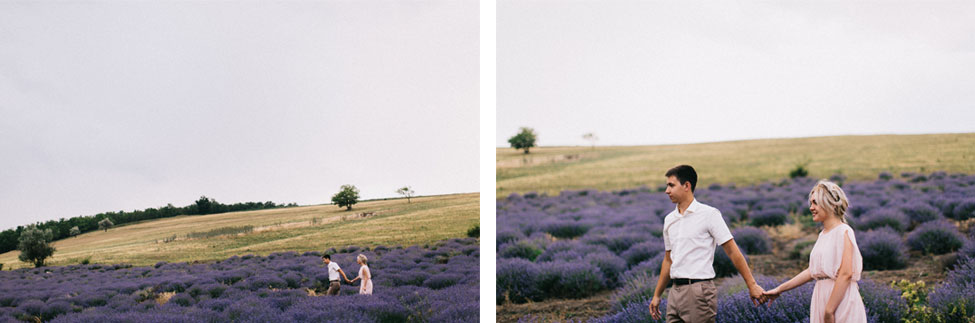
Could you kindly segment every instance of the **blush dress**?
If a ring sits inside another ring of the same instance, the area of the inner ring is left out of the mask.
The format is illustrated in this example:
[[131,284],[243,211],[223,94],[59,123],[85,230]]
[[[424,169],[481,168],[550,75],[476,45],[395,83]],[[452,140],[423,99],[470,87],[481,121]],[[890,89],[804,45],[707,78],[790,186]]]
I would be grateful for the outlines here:
[[823,322],[826,307],[832,292],[837,274],[841,264],[844,245],[844,236],[848,236],[852,243],[853,259],[852,263],[853,273],[850,283],[844,294],[844,296],[834,314],[834,322],[849,322],[854,323],[867,322],[864,304],[858,290],[858,282],[861,278],[862,266],[862,258],[852,228],[846,224],[841,224],[824,233],[821,232],[810,254],[809,267],[809,273],[816,281],[810,307],[810,323],[816,323]]
[[[364,265],[359,268],[359,275],[362,279],[360,286],[360,294],[372,295],[373,290],[373,286],[371,278],[371,272],[367,266]],[[365,278],[367,274],[369,278]]]

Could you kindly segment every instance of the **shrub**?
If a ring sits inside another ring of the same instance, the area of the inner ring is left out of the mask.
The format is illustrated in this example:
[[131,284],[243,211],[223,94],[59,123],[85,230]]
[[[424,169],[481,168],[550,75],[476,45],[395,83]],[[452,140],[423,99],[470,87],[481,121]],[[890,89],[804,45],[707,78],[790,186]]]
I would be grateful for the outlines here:
[[886,171],[879,173],[878,178],[879,180],[888,181],[892,179],[893,179],[893,175],[889,172]]
[[887,227],[883,227],[879,229],[863,232],[859,235],[858,244],[862,258],[863,264],[863,270],[877,270],[900,269],[906,267],[907,263],[906,245],[902,242],[900,234]]
[[642,272],[634,275],[622,282],[622,287],[616,290],[611,298],[611,303],[614,311],[621,311],[632,303],[641,303],[652,299],[658,280],[658,276]]
[[975,259],[967,259],[949,273],[947,278],[944,283],[935,288],[927,297],[928,302],[935,314],[945,322],[970,322],[975,320]]
[[476,238],[479,237],[479,225],[475,225],[467,231],[467,236],[470,237]]
[[962,237],[954,225],[949,222],[941,220],[926,222],[909,234],[907,242],[911,249],[921,251],[926,254],[942,254],[955,251],[963,246]]
[[907,229],[909,221],[906,215],[898,209],[886,208],[878,208],[870,211],[865,214],[856,221],[857,228],[861,230],[869,230],[884,227],[888,227],[894,230],[902,232]]
[[450,273],[442,273],[440,274],[432,275],[425,281],[423,285],[428,288],[435,289],[441,289],[453,286],[463,279],[463,275]]
[[771,242],[767,234],[764,230],[757,228],[748,226],[736,229],[732,232],[735,242],[739,246],[743,253],[752,254],[766,254],[771,253]]
[[589,263],[599,268],[602,273],[603,273],[605,285],[611,288],[618,286],[618,281],[619,275],[623,273],[627,268],[627,262],[622,258],[610,252],[602,252],[587,255],[585,258],[589,261]]
[[[724,277],[731,276],[738,273],[738,271],[734,266],[732,261],[721,246],[717,246],[715,251],[713,264],[713,268],[717,277]],[[746,262],[749,261],[747,255],[743,250],[742,253],[745,258]]]
[[971,218],[975,218],[975,198],[969,198],[959,202],[953,209],[952,217],[957,220],[966,220]]
[[784,209],[776,208],[770,208],[752,212],[749,215],[751,226],[778,226],[786,223],[787,219],[788,211]]
[[867,312],[869,322],[901,322],[901,318],[906,316],[908,309],[907,301],[901,297],[901,292],[883,284],[879,284],[869,279],[861,279],[858,283],[858,289]]
[[496,237],[496,246],[499,247],[504,244],[514,242],[525,238],[525,235],[521,231],[513,230],[498,230]]
[[925,202],[914,200],[910,200],[906,205],[901,206],[901,210],[910,218],[910,220],[916,223],[922,223],[935,220],[941,217],[940,211],[929,204]]
[[635,303],[631,303],[616,313],[602,317],[589,320],[590,323],[633,323],[656,322],[665,322],[666,317],[667,299],[662,299],[659,307],[661,314],[661,320],[654,320],[650,314],[648,307],[651,300],[649,299],[644,301]]
[[499,257],[506,258],[522,258],[534,261],[537,257],[543,253],[543,250],[531,242],[526,240],[522,240],[517,242],[507,244],[502,246],[498,254]]
[[[754,306],[749,296],[747,288],[741,288],[736,292],[723,298],[718,301],[717,322],[752,322],[756,323],[775,322],[802,322],[809,318],[809,308],[814,284],[805,284],[782,294],[769,306]],[[756,275],[756,282],[764,288],[770,289],[778,285],[780,281],[767,277]]]
[[576,221],[554,220],[543,222],[542,229],[555,237],[563,239],[570,239],[584,235],[591,227],[587,224]]
[[653,257],[660,253],[664,252],[664,246],[662,241],[654,240],[650,240],[634,245],[620,255],[626,260],[626,262],[630,267]]
[[809,163],[800,163],[795,166],[789,173],[789,177],[794,179],[795,178],[805,177],[808,175],[807,164]]
[[548,297],[575,298],[584,298],[595,294],[605,288],[604,276],[599,268],[591,264],[582,262],[571,262],[555,261],[543,263],[539,265],[539,289]]
[[633,280],[636,275],[644,274],[654,276],[659,275],[663,260],[665,256],[665,252],[661,252],[652,258],[644,261],[632,267],[628,270],[620,277],[621,281]]
[[538,284],[537,280],[540,272],[535,263],[519,258],[497,259],[496,274],[497,304],[502,304],[506,298],[512,302],[521,303],[531,300],[541,300],[541,292],[538,288]]

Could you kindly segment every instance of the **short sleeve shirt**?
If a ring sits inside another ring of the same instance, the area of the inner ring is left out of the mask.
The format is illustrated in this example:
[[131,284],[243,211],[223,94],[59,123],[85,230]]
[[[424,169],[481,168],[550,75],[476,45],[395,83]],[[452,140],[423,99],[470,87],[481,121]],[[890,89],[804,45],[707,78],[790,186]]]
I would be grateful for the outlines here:
[[682,215],[676,208],[665,217],[663,235],[665,250],[671,251],[671,259],[670,278],[699,279],[715,278],[715,274],[712,266],[716,246],[724,243],[733,238],[719,210],[699,202],[695,198]]
[[333,261],[328,264],[328,271],[329,279],[330,281],[339,280],[339,274],[340,266],[335,262]]

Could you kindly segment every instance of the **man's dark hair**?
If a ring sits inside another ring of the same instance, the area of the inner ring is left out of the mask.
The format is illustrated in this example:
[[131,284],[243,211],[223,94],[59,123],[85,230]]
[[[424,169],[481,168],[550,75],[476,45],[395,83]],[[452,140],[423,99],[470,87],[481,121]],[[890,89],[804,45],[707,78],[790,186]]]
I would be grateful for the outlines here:
[[697,176],[696,172],[694,168],[688,165],[679,165],[667,171],[665,175],[667,177],[675,176],[677,178],[681,185],[683,185],[687,182],[691,182],[691,188],[692,194],[696,188]]
[[330,261],[330,256],[329,254],[325,254],[321,257],[324,259],[329,259]]

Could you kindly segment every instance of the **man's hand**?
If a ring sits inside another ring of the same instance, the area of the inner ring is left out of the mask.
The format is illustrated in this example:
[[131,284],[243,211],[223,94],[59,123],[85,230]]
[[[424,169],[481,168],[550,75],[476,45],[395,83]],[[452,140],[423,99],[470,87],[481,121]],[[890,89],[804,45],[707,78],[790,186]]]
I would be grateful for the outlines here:
[[660,298],[656,296],[654,296],[651,301],[649,305],[650,314],[655,320],[659,320],[661,318],[661,314],[659,310],[659,306],[661,302]]
[[765,290],[756,283],[749,286],[749,293],[754,305],[757,306],[761,303],[763,305],[766,301],[766,297],[763,295]]

